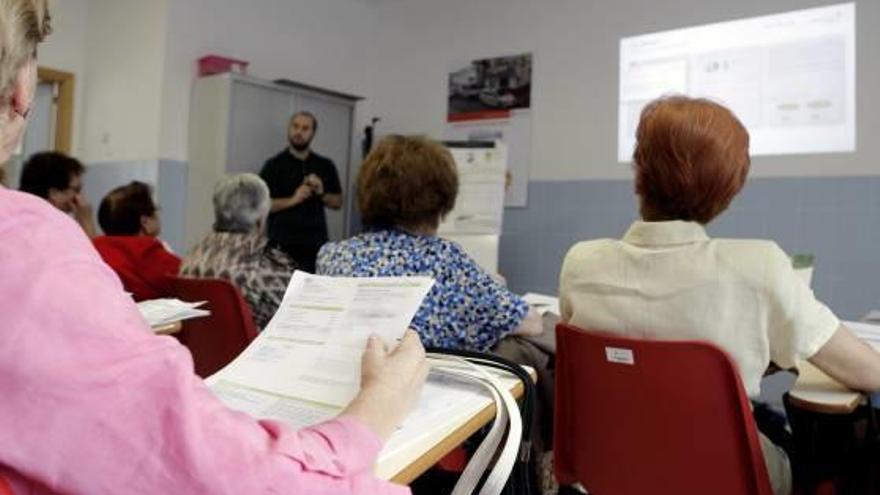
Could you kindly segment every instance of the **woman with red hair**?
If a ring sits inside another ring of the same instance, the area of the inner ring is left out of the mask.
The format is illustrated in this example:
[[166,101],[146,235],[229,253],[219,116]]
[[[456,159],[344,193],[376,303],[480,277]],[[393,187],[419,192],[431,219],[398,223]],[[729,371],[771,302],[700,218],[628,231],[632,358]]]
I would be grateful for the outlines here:
[[[771,362],[783,368],[794,368],[799,360],[807,360],[853,390],[880,391],[880,355],[856,338],[794,273],[789,257],[772,241],[710,238],[703,227],[724,211],[745,183],[750,163],[748,151],[749,134],[730,110],[709,100],[675,96],[655,100],[642,111],[634,155],[635,187],[642,219],[634,223],[621,240],[604,239],[577,243],[567,254],[561,270],[559,290],[562,320],[578,327],[652,339],[709,341],[726,351],[736,363],[749,397],[759,395],[761,378]],[[776,494],[791,493],[791,471],[786,453],[761,434],[765,459]]]

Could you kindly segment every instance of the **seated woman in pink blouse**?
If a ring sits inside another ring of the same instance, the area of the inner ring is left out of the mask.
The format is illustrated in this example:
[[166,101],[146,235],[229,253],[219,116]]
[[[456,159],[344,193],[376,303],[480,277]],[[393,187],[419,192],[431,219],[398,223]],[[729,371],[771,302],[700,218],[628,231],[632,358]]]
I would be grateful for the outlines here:
[[[370,471],[382,443],[403,419],[416,398],[428,370],[418,337],[410,331],[395,351],[388,352],[382,343],[372,338],[363,357],[362,391],[337,419],[297,431],[275,421],[260,421],[224,407],[194,374],[189,353],[172,338],[153,335],[111,269],[103,263],[79,225],[38,197],[0,188],[0,399],[0,487],[6,479],[15,494],[282,494],[404,494],[410,490],[376,479]],[[23,133],[36,82],[36,45],[49,32],[46,0],[0,0],[0,151],[0,164],[8,159]]]

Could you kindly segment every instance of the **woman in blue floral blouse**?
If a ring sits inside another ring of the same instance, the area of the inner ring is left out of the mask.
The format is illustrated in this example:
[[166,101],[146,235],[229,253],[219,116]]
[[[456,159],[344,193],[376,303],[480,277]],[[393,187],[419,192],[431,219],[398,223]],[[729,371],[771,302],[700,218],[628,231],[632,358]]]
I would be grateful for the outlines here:
[[318,254],[317,273],[338,276],[432,276],[435,284],[412,321],[412,327],[417,330],[426,346],[488,351],[509,335],[538,335],[543,330],[540,316],[520,297],[495,280],[457,245],[436,235],[439,222],[453,207],[458,190],[457,172],[451,155],[441,144],[422,137],[389,136],[381,141],[363,163],[358,179],[358,204],[364,224],[370,226],[369,231],[344,241],[325,244]]

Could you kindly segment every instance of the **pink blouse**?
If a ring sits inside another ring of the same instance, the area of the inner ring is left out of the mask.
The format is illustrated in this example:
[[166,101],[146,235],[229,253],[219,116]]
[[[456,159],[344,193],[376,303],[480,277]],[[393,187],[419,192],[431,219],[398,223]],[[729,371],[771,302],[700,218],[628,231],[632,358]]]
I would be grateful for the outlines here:
[[259,421],[224,407],[193,373],[191,356],[174,338],[153,335],[112,270],[103,263],[79,226],[40,198],[0,188],[0,476],[10,481],[15,494],[137,494],[405,494],[410,490],[376,479],[370,470],[381,447],[380,439],[355,419],[343,417],[298,432],[276,421]]

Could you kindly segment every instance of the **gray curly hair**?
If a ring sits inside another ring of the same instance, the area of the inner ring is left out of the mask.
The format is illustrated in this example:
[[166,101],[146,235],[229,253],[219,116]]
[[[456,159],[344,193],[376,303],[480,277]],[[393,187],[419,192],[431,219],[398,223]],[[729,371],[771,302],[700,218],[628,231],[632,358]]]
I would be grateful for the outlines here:
[[243,173],[224,177],[215,186],[213,198],[215,217],[214,230],[220,232],[237,232],[246,233],[250,232],[262,221],[267,217],[270,209],[270,193],[267,185],[258,175],[251,173]]
[[0,96],[7,96],[10,92],[17,73],[28,61],[35,57],[37,44],[41,42],[51,31],[47,0],[0,0]]

